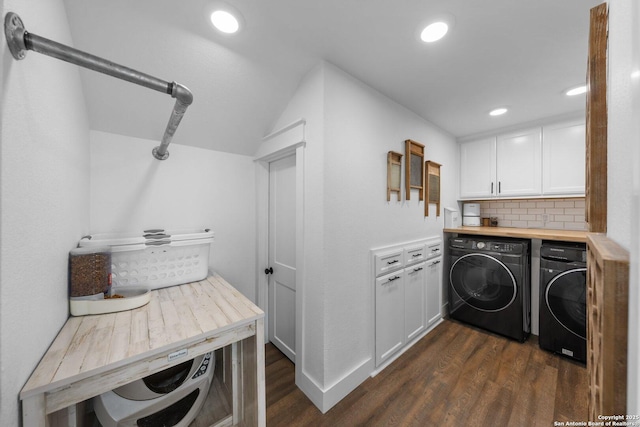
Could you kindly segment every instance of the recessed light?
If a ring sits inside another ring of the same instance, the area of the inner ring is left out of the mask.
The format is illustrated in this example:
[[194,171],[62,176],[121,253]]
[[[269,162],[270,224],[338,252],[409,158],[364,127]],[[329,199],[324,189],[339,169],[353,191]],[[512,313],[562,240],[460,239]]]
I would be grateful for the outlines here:
[[587,89],[585,85],[581,85],[568,90],[564,93],[568,96],[574,96],[586,93]]
[[423,29],[420,35],[421,40],[428,43],[434,42],[440,39],[445,36],[449,29],[448,23],[443,22],[434,22]]
[[505,114],[508,110],[507,108],[498,108],[489,112],[489,115],[493,116],[497,116]]
[[215,28],[224,33],[228,34],[232,34],[238,31],[240,27],[240,23],[238,19],[231,13],[227,11],[223,10],[215,10],[210,17],[211,21]]

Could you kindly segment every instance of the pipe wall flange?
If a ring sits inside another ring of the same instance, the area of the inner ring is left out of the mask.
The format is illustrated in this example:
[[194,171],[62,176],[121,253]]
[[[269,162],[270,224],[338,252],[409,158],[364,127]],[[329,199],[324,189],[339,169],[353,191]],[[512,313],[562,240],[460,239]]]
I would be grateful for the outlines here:
[[159,151],[160,147],[160,146],[153,148],[152,153],[155,158],[159,160],[166,160],[169,156],[169,151],[167,150],[162,156]]
[[25,58],[27,49],[26,48],[24,40],[24,36],[26,32],[24,25],[20,17],[15,12],[8,12],[5,17],[4,29],[7,42],[10,51],[12,55],[17,61]]

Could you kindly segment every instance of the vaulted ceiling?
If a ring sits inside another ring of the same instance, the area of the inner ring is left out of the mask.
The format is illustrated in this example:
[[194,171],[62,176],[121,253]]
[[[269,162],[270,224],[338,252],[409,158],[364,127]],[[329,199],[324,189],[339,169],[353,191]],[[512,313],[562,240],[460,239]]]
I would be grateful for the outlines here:
[[[268,133],[306,73],[322,60],[328,61],[458,138],[584,110],[584,96],[568,98],[563,91],[585,82],[589,11],[599,0],[474,1],[464,0],[226,0],[243,15],[243,30],[232,36],[215,31],[208,18],[217,0],[108,0],[64,0],[75,47],[165,80],[181,83],[193,92],[194,98],[172,142],[246,155],[253,155],[262,137]],[[160,141],[174,102],[171,97],[84,69],[82,76],[91,129]],[[453,27],[443,40],[428,45],[419,40],[419,32],[430,19],[444,13],[455,20]],[[507,115],[490,117],[487,112],[499,105],[509,107]],[[27,30],[47,38],[43,33],[25,23]]]

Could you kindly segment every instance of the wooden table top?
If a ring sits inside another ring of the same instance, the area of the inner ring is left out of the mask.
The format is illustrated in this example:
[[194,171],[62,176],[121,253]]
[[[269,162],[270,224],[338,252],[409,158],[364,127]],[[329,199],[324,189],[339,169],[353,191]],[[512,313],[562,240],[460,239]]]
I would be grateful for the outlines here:
[[77,380],[101,374],[136,362],[145,358],[205,340],[217,334],[250,324],[264,317],[264,312],[218,275],[213,275],[201,281],[152,291],[149,303],[136,309],[114,313],[69,318],[19,394],[21,399],[62,387]]
[[464,226],[455,228],[446,228],[442,231],[446,233],[452,233],[508,237],[534,239],[575,242],[586,242],[588,232],[577,230],[560,230],[548,229],[526,228],[504,227],[483,227]]

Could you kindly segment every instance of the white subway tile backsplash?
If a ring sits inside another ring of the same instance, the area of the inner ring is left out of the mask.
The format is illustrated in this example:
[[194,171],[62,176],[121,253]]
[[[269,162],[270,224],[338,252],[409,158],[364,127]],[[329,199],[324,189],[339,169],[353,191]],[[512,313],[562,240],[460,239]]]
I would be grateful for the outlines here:
[[519,203],[521,208],[529,209],[537,207],[536,206],[536,202],[534,201],[522,201]]
[[565,208],[564,210],[564,214],[578,215],[582,215],[584,218],[585,209],[583,208]]
[[548,208],[544,210],[546,214],[564,214],[564,209],[562,208]]
[[555,207],[555,205],[553,201],[540,201],[536,202],[536,207],[539,208],[551,208]]
[[481,217],[498,217],[498,226],[507,227],[539,228],[558,229],[587,230],[585,219],[585,203],[584,198],[575,198],[565,199],[559,198],[557,199],[544,199],[485,201],[481,202]]
[[572,208],[576,205],[574,205],[574,201],[559,201],[554,203],[556,208]]

